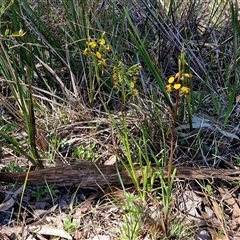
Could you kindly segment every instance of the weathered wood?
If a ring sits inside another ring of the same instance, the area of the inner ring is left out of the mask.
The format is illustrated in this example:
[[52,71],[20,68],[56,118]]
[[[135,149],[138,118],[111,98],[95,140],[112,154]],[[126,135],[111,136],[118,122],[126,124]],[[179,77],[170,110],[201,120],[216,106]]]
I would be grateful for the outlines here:
[[[104,187],[108,185],[113,185],[120,186],[121,182],[126,185],[131,185],[132,181],[126,169],[121,165],[116,166],[102,165],[98,165],[94,163],[82,161],[72,165],[64,165],[46,169],[30,171],[28,178],[28,184],[35,185],[42,185],[46,183],[51,184],[55,184],[59,186],[68,186],[74,184],[78,184],[83,187],[87,187],[94,186]],[[184,179],[200,179],[215,178],[229,180],[240,180],[240,170],[222,169],[197,168],[185,167],[178,167],[176,177]],[[0,172],[0,182],[24,182],[26,177],[26,173],[14,173]],[[167,177],[167,169],[163,168],[153,167],[151,171],[162,171]],[[140,169],[136,166],[136,173],[140,181],[142,174]]]
[[[131,184],[132,182],[127,172],[123,166],[114,166],[98,165],[91,162],[81,161],[71,165],[63,165],[46,169],[30,171],[28,177],[28,182],[32,185],[42,185],[46,183],[51,184],[53,183],[59,186],[66,186],[74,184],[78,184],[83,187],[90,186],[94,186],[98,185],[102,187],[106,186],[109,184],[120,186],[119,173],[124,184]],[[14,173],[0,172],[0,181],[5,182],[24,182],[26,177],[26,173]]]

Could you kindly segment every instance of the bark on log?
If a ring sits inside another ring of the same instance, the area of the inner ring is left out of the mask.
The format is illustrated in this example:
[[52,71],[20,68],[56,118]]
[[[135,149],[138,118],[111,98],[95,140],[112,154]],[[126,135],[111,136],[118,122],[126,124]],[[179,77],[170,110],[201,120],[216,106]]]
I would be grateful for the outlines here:
[[[78,184],[82,187],[90,187],[95,186],[104,187],[110,185],[121,186],[121,182],[125,185],[132,185],[132,180],[124,166],[120,165],[116,166],[102,165],[98,165],[94,163],[82,161],[72,165],[64,165],[46,169],[30,171],[27,180],[28,184],[34,185],[55,184],[59,186],[68,186],[74,184]],[[229,180],[240,180],[240,170],[224,169],[218,169],[182,167],[177,167],[177,172],[176,177],[178,178],[194,180],[195,179],[204,179],[215,178]],[[27,173],[14,173],[0,172],[0,182],[24,182],[26,178]],[[161,171],[167,176],[167,168],[152,167],[152,171]],[[136,166],[136,173],[140,182],[142,173],[139,167]]]

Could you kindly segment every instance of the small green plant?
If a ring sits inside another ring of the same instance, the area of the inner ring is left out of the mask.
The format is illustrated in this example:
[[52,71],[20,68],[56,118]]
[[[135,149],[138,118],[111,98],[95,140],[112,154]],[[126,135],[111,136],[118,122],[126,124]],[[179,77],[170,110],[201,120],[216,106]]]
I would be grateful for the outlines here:
[[39,187],[37,186],[36,188],[31,194],[32,197],[36,198],[37,201],[41,201],[43,197],[46,193],[45,188]]
[[135,196],[130,193],[126,192],[124,193],[126,201],[126,202],[121,205],[123,212],[124,210],[123,217],[123,222],[122,229],[124,233],[123,234],[120,238],[122,240],[126,240],[130,239],[132,240],[137,239],[137,238],[140,234],[141,233],[142,219],[144,215],[143,211],[143,207],[140,205],[141,199],[139,196]]
[[213,196],[214,195],[214,191],[213,187],[209,184],[206,184],[205,188],[204,188],[207,193],[209,196]]
[[56,196],[56,195],[59,191],[54,184],[52,185],[48,185],[44,187],[41,187],[37,186],[35,190],[36,191],[33,191],[31,195],[32,195],[32,197],[36,198],[37,201],[41,201],[44,195],[45,196],[46,194],[50,194],[52,198]]
[[69,234],[70,234],[74,232],[78,227],[78,222],[72,220],[70,216],[68,216],[63,220],[64,228]]
[[26,166],[19,166],[17,159],[12,162],[8,164],[2,168],[2,171],[9,172],[25,172],[27,168]]
[[73,151],[72,156],[72,157],[80,159],[85,159],[83,160],[90,161],[95,159],[99,156],[97,152],[96,151],[96,145],[97,144],[88,142],[84,145],[77,146]]
[[165,226],[164,227],[166,230],[166,234],[168,234],[168,218],[169,210],[172,204],[172,195],[173,185],[176,173],[176,169],[175,168],[171,176],[170,180],[171,181],[166,183],[166,181],[162,172],[159,172],[158,175],[160,179],[160,183],[162,200],[163,207],[164,221]]
[[52,197],[56,197],[57,193],[59,193],[59,190],[55,188],[57,187],[53,184],[49,184],[51,185],[46,185],[45,190],[45,192],[50,194]]

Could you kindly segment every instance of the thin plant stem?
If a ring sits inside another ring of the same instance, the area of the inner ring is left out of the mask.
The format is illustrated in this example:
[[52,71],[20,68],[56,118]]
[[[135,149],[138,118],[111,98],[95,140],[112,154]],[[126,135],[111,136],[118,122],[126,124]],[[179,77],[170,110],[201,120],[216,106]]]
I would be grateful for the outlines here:
[[168,165],[168,183],[169,185],[171,181],[171,177],[173,166],[173,156],[175,148],[175,132],[177,116],[178,108],[179,99],[180,95],[179,91],[177,91],[176,94],[176,102],[174,108],[173,115],[173,119],[171,131],[171,144],[170,155]]

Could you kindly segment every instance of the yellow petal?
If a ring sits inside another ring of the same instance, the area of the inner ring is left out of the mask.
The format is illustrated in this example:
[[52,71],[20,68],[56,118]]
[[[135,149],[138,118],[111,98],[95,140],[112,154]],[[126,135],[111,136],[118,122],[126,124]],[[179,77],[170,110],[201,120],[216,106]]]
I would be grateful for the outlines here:
[[107,66],[106,60],[105,59],[101,59],[100,61],[99,59],[99,63],[105,67]]
[[133,76],[132,79],[133,82],[136,83],[138,78],[137,76]]
[[106,39],[103,38],[99,39],[99,43],[100,45],[104,45],[105,44],[105,40]]
[[138,95],[138,90],[137,89],[133,89],[133,95],[136,96]]
[[173,86],[175,90],[177,90],[181,88],[181,84],[174,84],[174,86]]
[[105,45],[105,47],[106,51],[110,51],[110,46],[109,45]]
[[173,83],[175,79],[172,75],[168,80],[169,83]]
[[188,78],[192,78],[193,75],[189,73],[184,73],[184,77]]
[[166,91],[170,93],[172,91],[172,87],[169,83],[167,86],[166,84]]
[[96,48],[97,44],[95,41],[93,41],[89,43],[88,46],[92,49]]
[[132,88],[133,89],[135,85],[134,82],[130,82],[129,86],[130,84],[130,88]]
[[118,89],[118,81],[114,81],[113,83],[113,87],[114,89]]
[[88,51],[88,48],[86,48],[83,52],[84,55],[87,55]]
[[101,59],[102,56],[100,52],[96,52],[96,57],[100,59]]
[[188,95],[190,91],[190,88],[183,86],[181,89],[182,92],[186,95]]

